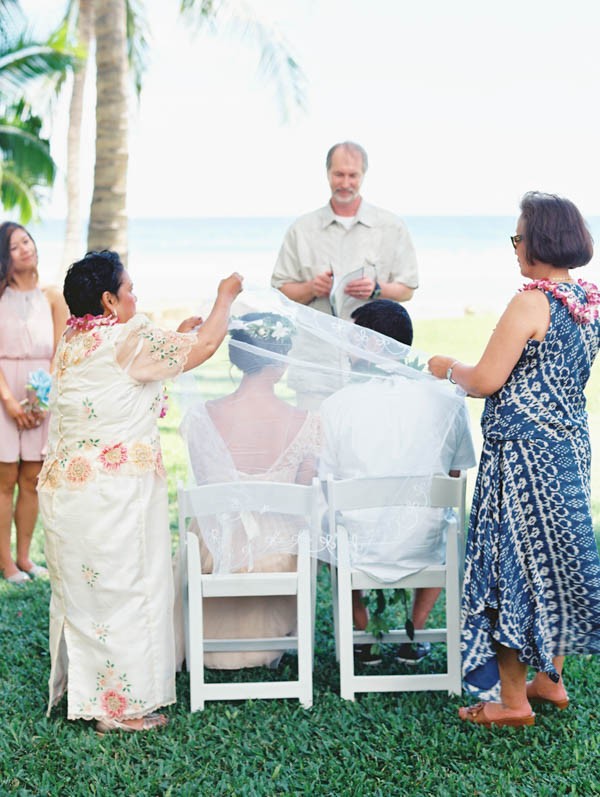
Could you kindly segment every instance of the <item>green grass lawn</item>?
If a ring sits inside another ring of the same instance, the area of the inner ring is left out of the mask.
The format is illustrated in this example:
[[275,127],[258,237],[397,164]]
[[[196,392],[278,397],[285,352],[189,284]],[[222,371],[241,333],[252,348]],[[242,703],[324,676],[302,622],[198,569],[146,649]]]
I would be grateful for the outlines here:
[[[89,795],[184,796],[239,795],[243,797],[290,795],[377,797],[416,795],[487,797],[491,795],[545,797],[600,794],[598,763],[600,756],[600,657],[570,657],[564,672],[572,703],[564,713],[547,707],[537,709],[537,724],[534,728],[488,730],[462,724],[455,715],[463,700],[438,693],[370,694],[350,703],[341,700],[333,645],[330,590],[326,570],[320,570],[319,579],[313,709],[304,710],[294,700],[209,703],[205,711],[190,715],[188,678],[185,672],[177,676],[178,704],[166,710],[171,722],[165,730],[142,734],[96,736],[89,722],[67,722],[65,701],[45,718],[49,664],[47,627],[49,584],[37,581],[19,590],[0,580],[0,692],[2,699],[2,723],[0,731],[0,795],[81,797]],[[415,346],[426,351],[452,354],[468,362],[477,359],[495,319],[467,317],[463,319],[417,323]],[[163,449],[169,474],[172,531],[176,529],[175,484],[185,473],[185,455],[176,431],[175,411],[163,423]],[[599,439],[600,379],[597,366],[588,391],[593,443]],[[273,677],[293,677],[295,657],[286,655]],[[444,646],[436,645],[428,666],[435,670],[444,666]],[[597,529],[600,492],[596,468],[593,489]],[[38,531],[34,544],[34,557],[42,559],[42,539]],[[482,403],[470,400],[475,430]],[[210,362],[200,371],[210,385]],[[388,654],[383,667],[392,667]]]

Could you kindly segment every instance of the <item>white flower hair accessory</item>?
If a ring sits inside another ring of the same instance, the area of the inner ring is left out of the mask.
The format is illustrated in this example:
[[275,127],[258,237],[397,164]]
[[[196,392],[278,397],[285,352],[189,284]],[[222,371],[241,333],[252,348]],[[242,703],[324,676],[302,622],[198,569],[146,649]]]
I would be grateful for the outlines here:
[[245,321],[241,318],[237,317],[232,317],[229,322],[228,329],[230,333],[236,331],[244,331],[249,335],[263,341],[270,340],[279,343],[291,343],[291,339],[296,330],[290,321],[286,318],[282,316],[272,317],[266,316],[261,318]]

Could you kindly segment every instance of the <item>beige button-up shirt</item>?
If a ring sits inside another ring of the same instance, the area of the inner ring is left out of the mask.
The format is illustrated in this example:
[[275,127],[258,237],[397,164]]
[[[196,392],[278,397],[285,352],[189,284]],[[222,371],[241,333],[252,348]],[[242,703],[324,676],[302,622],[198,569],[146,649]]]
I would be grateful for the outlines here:
[[[315,278],[319,274],[331,269],[336,285],[345,275],[364,276],[382,282],[398,282],[414,289],[418,287],[418,274],[415,250],[408,230],[402,219],[390,212],[368,204],[362,200],[351,228],[347,229],[337,221],[330,204],[303,216],[294,222],[285,235],[272,276],[271,285],[277,288],[288,282],[305,282]],[[353,309],[364,302],[341,295],[342,301],[336,314],[348,319]],[[327,296],[313,299],[310,306],[327,313],[332,314],[331,304]]]

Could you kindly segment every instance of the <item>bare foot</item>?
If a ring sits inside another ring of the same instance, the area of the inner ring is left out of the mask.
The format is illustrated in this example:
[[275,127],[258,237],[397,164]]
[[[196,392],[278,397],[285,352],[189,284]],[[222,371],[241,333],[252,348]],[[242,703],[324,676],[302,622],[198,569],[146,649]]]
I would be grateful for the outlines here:
[[101,734],[113,731],[126,731],[130,732],[145,731],[157,728],[164,727],[168,721],[165,715],[157,713],[151,713],[141,718],[119,720],[107,718],[97,720],[96,725],[96,731]]
[[6,567],[2,569],[3,578],[7,579],[13,576],[19,572],[19,569],[14,561],[11,561]]
[[552,681],[547,673],[537,673],[533,679],[527,683],[526,688],[527,696],[529,700],[546,702],[552,703],[562,709],[568,707],[569,699],[562,678],[557,682]]

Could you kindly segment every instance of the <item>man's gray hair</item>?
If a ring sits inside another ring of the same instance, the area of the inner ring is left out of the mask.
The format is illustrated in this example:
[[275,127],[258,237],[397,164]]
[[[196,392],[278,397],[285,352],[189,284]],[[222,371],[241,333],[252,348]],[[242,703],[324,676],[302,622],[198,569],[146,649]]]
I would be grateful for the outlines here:
[[362,160],[363,170],[362,168],[363,173],[366,173],[368,166],[368,157],[364,148],[356,142],[349,141],[345,141],[333,145],[328,152],[326,158],[326,169],[329,171],[334,153],[339,148],[343,148],[361,156]]

